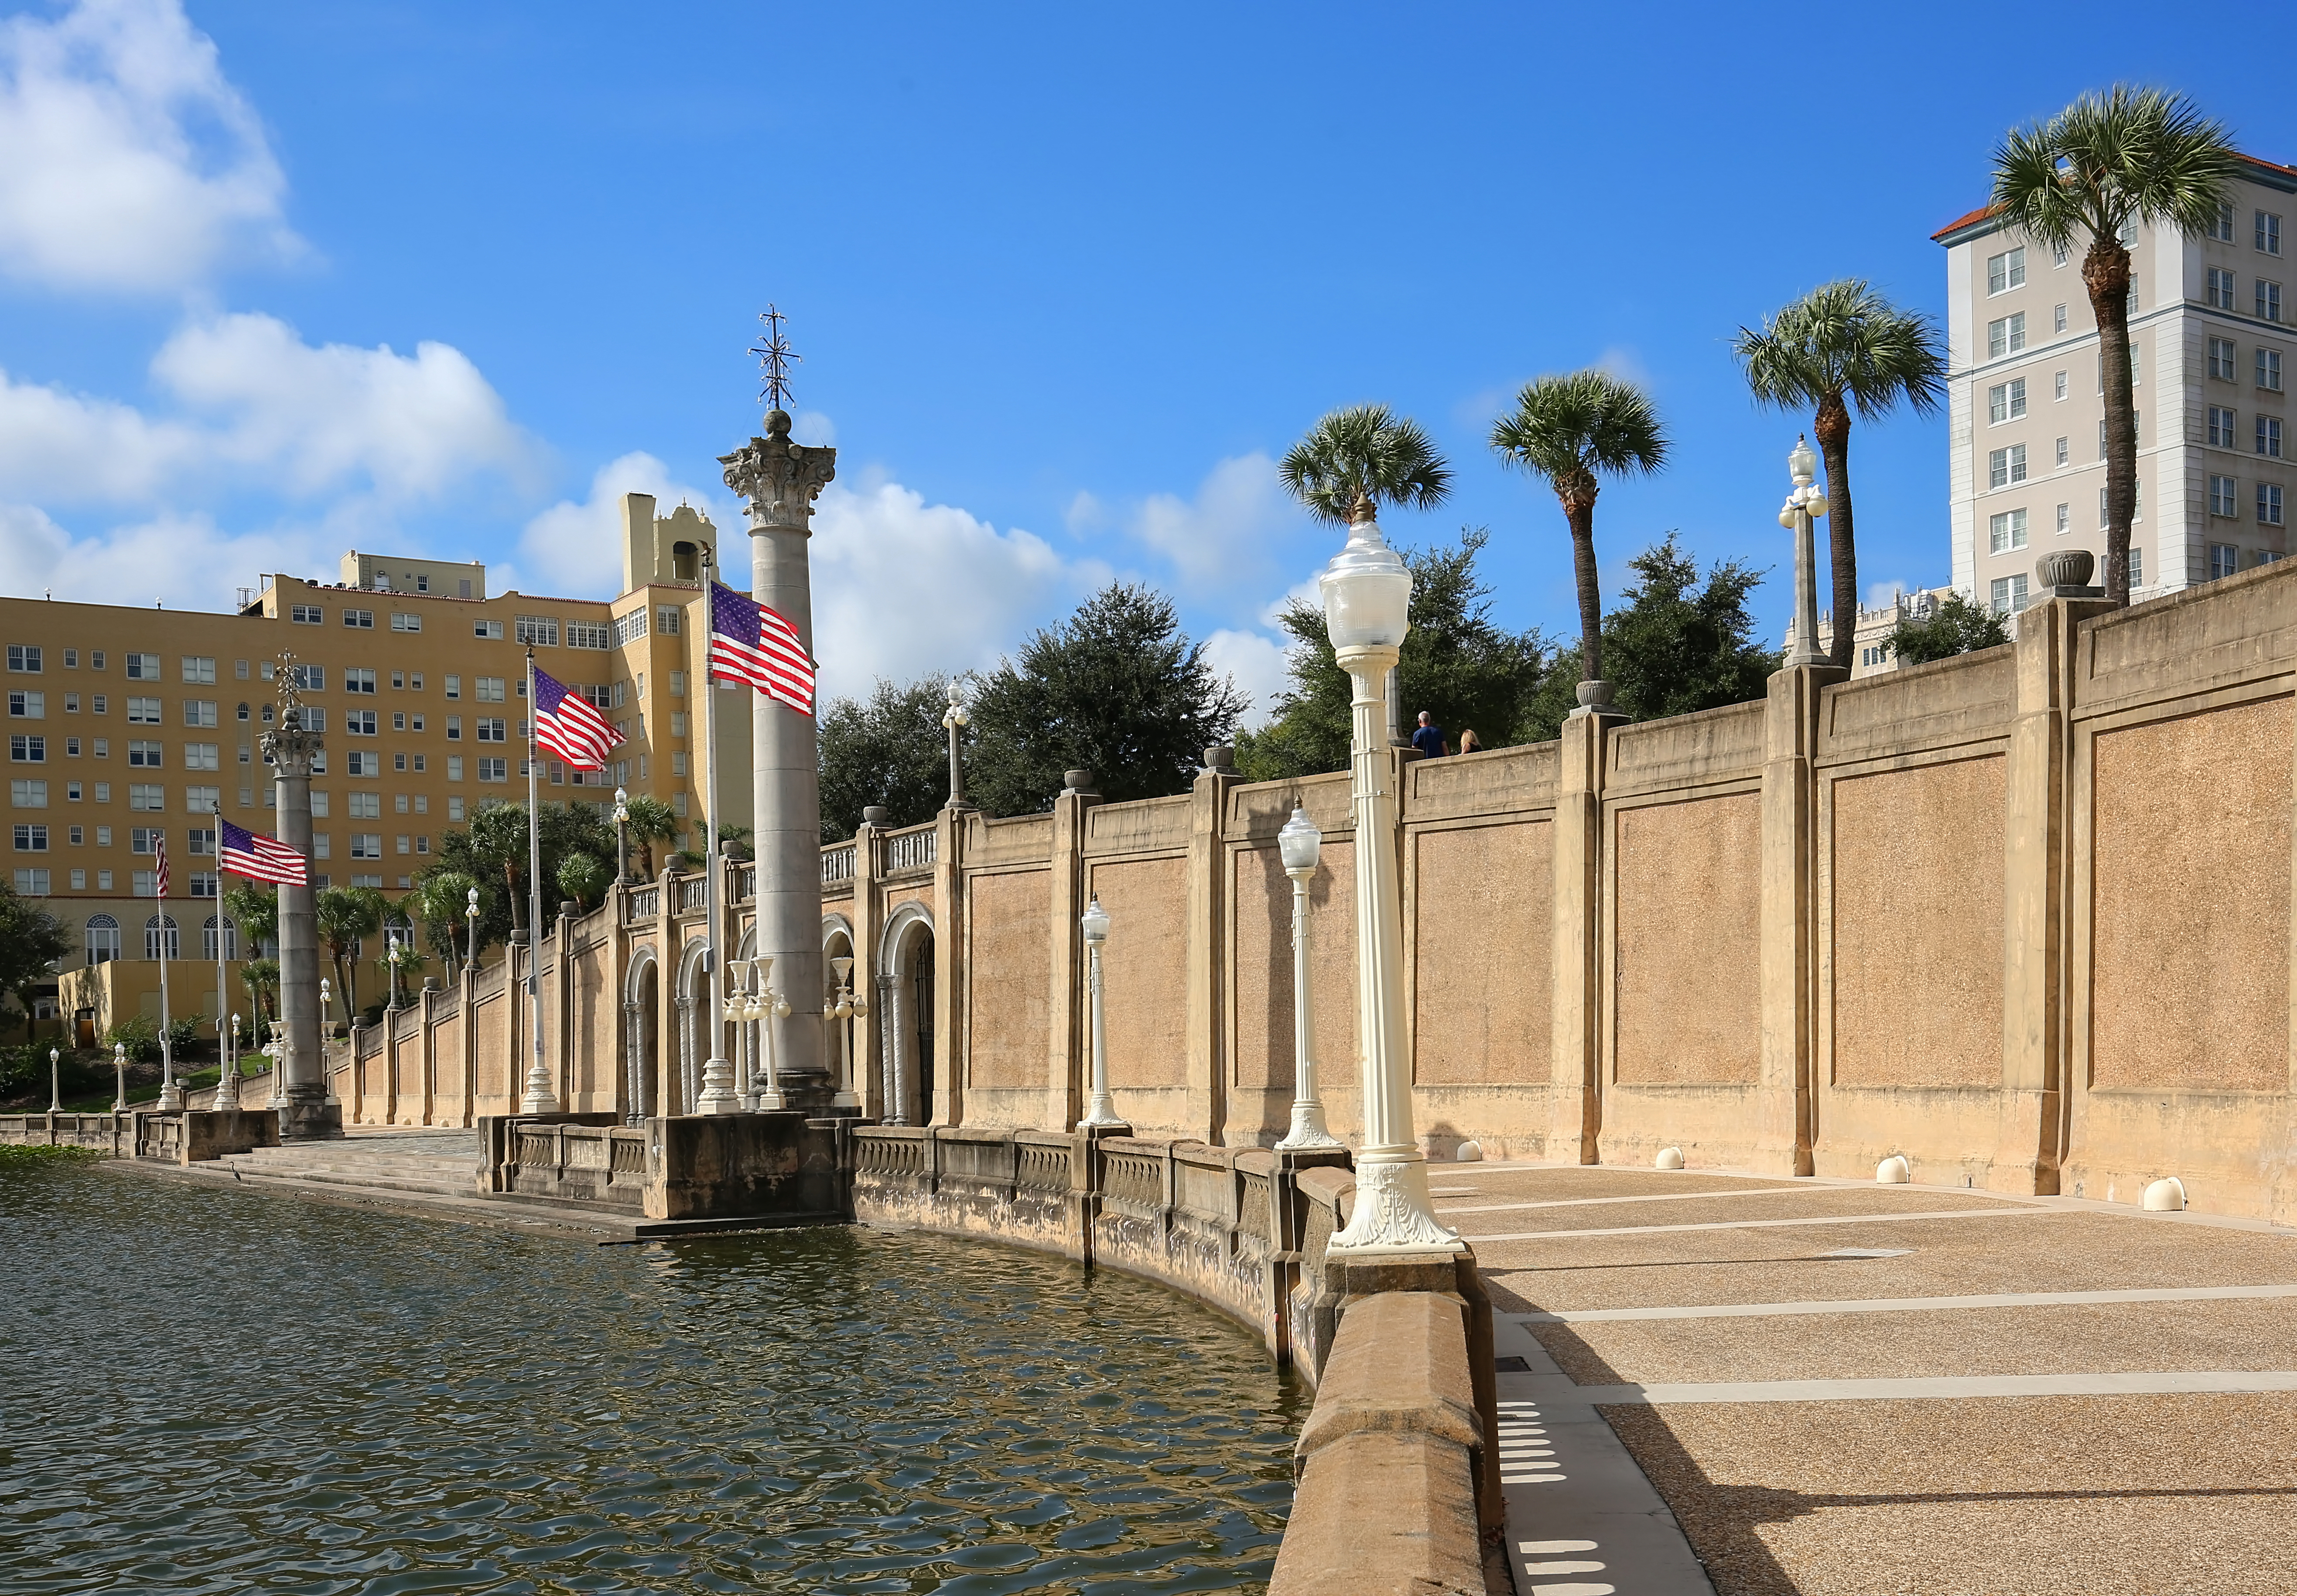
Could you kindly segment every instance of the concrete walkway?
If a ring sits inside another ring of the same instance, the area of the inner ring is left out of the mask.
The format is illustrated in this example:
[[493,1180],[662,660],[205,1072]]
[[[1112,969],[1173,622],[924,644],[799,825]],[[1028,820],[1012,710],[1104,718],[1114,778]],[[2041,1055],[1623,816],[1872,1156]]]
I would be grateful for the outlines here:
[[2297,1528],[2297,1231],[2201,1213],[2147,1214],[2123,1205],[1715,1172],[1486,1164],[1436,1168],[1438,1208],[1475,1243],[1497,1304],[1502,1463],[1519,1590],[1525,1596],[1880,1596],[2079,1591],[2088,1596],[2297,1592],[2286,1550]]

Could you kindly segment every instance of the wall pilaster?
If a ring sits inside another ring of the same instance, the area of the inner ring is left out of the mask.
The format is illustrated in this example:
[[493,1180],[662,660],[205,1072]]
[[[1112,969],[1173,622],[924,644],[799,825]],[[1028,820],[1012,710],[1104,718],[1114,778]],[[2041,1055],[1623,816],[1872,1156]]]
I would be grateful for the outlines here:
[[1050,989],[1044,1108],[1035,1123],[1064,1128],[1076,1124],[1084,1113],[1085,1075],[1090,1067],[1085,985],[1085,950],[1079,921],[1087,902],[1083,856],[1089,810],[1101,802],[1098,794],[1066,787],[1055,800],[1049,887]]
[[936,816],[936,860],[934,874],[934,939],[933,1100],[924,1106],[928,1125],[957,1125],[964,1123],[963,1029],[965,1025],[968,950],[964,862],[966,840],[973,812],[969,808],[944,807]]
[[1222,839],[1230,792],[1240,780],[1232,766],[1224,763],[1201,768],[1192,789],[1187,860],[1185,1036],[1188,1099],[1185,1122],[1191,1132],[1213,1146],[1223,1145],[1226,1137],[1228,1068],[1223,1024],[1227,917],[1225,859]]
[[1600,1027],[1601,800],[1606,732],[1625,718],[1592,711],[1574,714],[1565,720],[1560,733],[1560,764],[1553,821],[1552,1084],[1545,1156],[1550,1161],[1597,1163],[1601,1112]]
[[868,1010],[852,1020],[853,1057],[849,1062],[852,1087],[863,1116],[885,1120],[892,1116],[885,1098],[884,1072],[881,1065],[885,1016],[874,977],[880,966],[884,916],[877,884],[883,828],[864,821],[854,835],[855,861],[852,923],[852,991]]
[[1766,703],[1766,759],[1761,780],[1759,988],[1761,1049],[1754,1133],[1758,1161],[1772,1173],[1813,1174],[1814,1115],[1813,1080],[1815,1028],[1815,786],[1814,755],[1824,687],[1848,679],[1847,669],[1806,665],[1780,671],[1770,678]]

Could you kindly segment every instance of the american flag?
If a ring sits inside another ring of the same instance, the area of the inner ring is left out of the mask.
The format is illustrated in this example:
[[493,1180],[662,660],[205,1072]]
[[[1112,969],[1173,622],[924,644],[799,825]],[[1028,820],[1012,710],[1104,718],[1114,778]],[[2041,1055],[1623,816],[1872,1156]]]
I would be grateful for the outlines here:
[[749,684],[770,697],[809,716],[814,712],[815,667],[794,626],[776,611],[713,581],[711,586],[711,638],[708,674]]
[[537,667],[535,670],[535,738],[541,746],[559,754],[577,769],[602,770],[618,740],[610,723],[588,700]]
[[156,897],[164,899],[170,894],[169,868],[163,832],[156,830],[152,834],[152,844],[156,860]]
[[[219,830],[219,863],[222,869],[250,878],[281,884],[302,884],[308,882],[308,866],[302,855],[275,837],[251,832],[218,817]],[[165,883],[165,862],[161,866],[161,880]]]

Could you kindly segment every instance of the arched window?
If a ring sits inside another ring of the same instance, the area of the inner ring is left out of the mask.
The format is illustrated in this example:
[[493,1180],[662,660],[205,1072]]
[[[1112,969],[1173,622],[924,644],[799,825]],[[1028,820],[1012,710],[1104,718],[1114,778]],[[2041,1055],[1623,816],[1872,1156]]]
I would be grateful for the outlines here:
[[244,722],[250,720],[250,706],[247,702],[242,701],[236,705],[236,716],[238,720]]
[[[210,962],[217,958],[218,917],[209,916],[203,925],[203,958]],[[222,920],[223,950],[221,957],[226,959],[235,959],[239,957],[235,926],[226,917]]]
[[263,724],[271,724],[275,718],[275,706],[269,703],[266,703],[261,707],[260,719]]
[[91,967],[118,959],[121,957],[120,928],[116,918],[107,914],[97,914],[86,922],[85,934],[86,963]]
[[[180,958],[179,932],[173,917],[155,915],[147,919],[144,933],[145,956],[146,960],[176,959]],[[161,950],[164,937],[165,951]]]

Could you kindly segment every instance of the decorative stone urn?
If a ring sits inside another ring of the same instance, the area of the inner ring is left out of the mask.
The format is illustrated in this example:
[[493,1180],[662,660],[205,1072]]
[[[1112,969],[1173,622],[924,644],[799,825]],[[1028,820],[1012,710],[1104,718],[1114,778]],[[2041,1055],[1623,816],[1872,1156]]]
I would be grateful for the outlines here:
[[2095,555],[2088,550],[2077,547],[2053,551],[2038,557],[2034,565],[2041,596],[2093,597],[2101,596],[2102,590],[2090,585],[2096,564]]
[[1092,791],[1093,773],[1090,769],[1074,769],[1064,771],[1064,787],[1066,792],[1083,794],[1091,794]]
[[864,824],[875,827],[886,827],[890,825],[890,808],[881,805],[867,805],[862,811],[862,820]]
[[1577,702],[1582,710],[1593,711],[1610,707],[1613,703],[1615,684],[1607,679],[1579,681],[1576,687]]
[[1234,747],[1227,745],[1215,745],[1203,750],[1203,769],[1208,771],[1227,773],[1234,770]]

